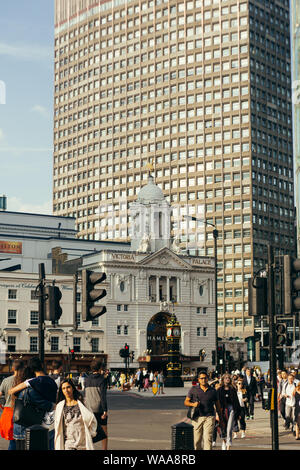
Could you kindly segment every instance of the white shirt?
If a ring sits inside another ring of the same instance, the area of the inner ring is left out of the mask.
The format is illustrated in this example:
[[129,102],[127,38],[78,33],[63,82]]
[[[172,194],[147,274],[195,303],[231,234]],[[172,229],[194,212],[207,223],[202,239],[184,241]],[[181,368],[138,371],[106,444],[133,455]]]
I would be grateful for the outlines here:
[[286,399],[286,405],[291,406],[295,406],[295,397],[293,396],[293,392],[295,388],[295,383],[291,384],[288,383],[285,388],[284,390],[284,394],[289,396]]
[[237,391],[237,393],[239,401],[241,407],[244,407],[243,394],[243,392],[241,391]]

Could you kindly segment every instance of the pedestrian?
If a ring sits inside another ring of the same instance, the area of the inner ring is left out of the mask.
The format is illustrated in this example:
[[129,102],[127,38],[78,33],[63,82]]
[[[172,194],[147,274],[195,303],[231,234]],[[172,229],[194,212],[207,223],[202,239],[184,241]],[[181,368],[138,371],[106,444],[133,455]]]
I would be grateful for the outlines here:
[[[215,447],[218,433],[221,434],[220,428],[220,424],[218,420],[216,418],[215,421],[213,433],[213,438],[212,447]],[[216,391],[220,388],[221,385],[218,379],[216,377],[210,385],[210,386],[214,387]],[[198,385],[199,387],[199,382]]]
[[299,381],[299,379],[297,377],[297,371],[294,369],[292,369],[290,373],[293,375],[294,379],[295,386],[296,385],[297,385]]
[[164,390],[164,376],[163,371],[160,371],[159,375],[158,373],[158,394],[165,394],[163,390]]
[[149,378],[149,383],[151,388],[152,388],[152,384],[154,380],[154,375],[153,371],[150,371]]
[[260,369],[257,366],[256,371],[256,375],[257,385],[259,392],[259,397],[262,401],[263,394],[263,390],[265,383],[264,377]]
[[62,382],[63,378],[62,374],[63,368],[63,366],[62,361],[58,360],[54,360],[52,363],[52,370],[53,372],[48,376],[54,380],[58,388],[60,387],[60,383]]
[[146,374],[144,376],[144,391],[148,391],[149,385],[150,385],[149,382],[149,374],[147,371]]
[[143,387],[143,371],[141,367],[137,372],[137,379],[138,391],[140,392]]
[[108,420],[107,407],[107,379],[104,373],[102,362],[99,360],[94,360],[91,364],[91,374],[89,374],[85,381],[85,394],[84,405],[95,415],[97,422],[97,433],[93,440],[94,442],[102,441],[102,450],[107,450],[108,444],[108,437],[107,424]]
[[221,409],[216,390],[208,384],[208,374],[204,371],[198,374],[199,387],[193,386],[189,391],[184,403],[185,406],[195,408],[195,413],[192,422],[194,430],[194,442],[195,450],[201,450],[202,444],[202,438],[203,440],[203,450],[212,450],[213,435],[215,419],[215,410],[218,413],[222,424],[222,416]]
[[296,440],[300,440],[300,383],[297,383],[297,384],[293,393],[294,393],[295,403],[295,417],[294,415],[295,421],[295,434]]
[[94,450],[93,437],[96,436],[97,428],[97,421],[93,413],[86,408],[83,404],[81,395],[71,379],[64,379],[61,384],[58,392],[57,403],[55,411],[55,450]]
[[233,439],[238,438],[237,434],[239,431],[239,426],[241,431],[241,438],[245,438],[246,424],[245,418],[246,416],[247,393],[247,392],[244,387],[244,383],[242,378],[237,379],[237,395],[239,400],[240,408],[240,413],[239,420],[235,422],[233,437]]
[[85,380],[87,376],[88,375],[84,372],[82,372],[82,374],[81,372],[78,380],[78,383],[82,392],[84,393],[85,387]]
[[295,385],[293,373],[292,375],[291,372],[288,376],[288,380],[282,390],[282,395],[285,399],[285,424],[284,426],[287,431],[290,427],[291,424],[292,426],[292,431],[293,433],[293,428],[295,417],[295,397],[294,393],[296,384]]
[[221,426],[222,450],[229,450],[232,443],[232,438],[234,423],[238,421],[240,417],[240,406],[237,394],[237,392],[232,383],[231,375],[227,373],[228,374],[224,374],[221,380],[221,385],[217,392],[217,395],[220,403],[222,416],[221,423],[223,420],[223,426]]
[[[34,357],[30,359],[28,368],[26,372],[27,376],[34,375],[34,377],[26,380],[9,390],[9,394],[14,395],[19,393],[18,398],[23,398],[27,388],[31,404],[44,411],[44,416],[41,425],[49,430],[49,450],[54,450],[54,407],[56,402],[57,392],[57,386],[54,380],[45,374],[42,363],[38,357]],[[27,426],[23,426],[14,422],[14,439],[19,441],[16,446],[17,450],[24,450],[25,442],[24,440]]]
[[246,374],[244,377],[244,388],[245,386],[247,392],[248,406],[247,412],[246,419],[254,419],[254,407],[255,397],[258,398],[258,394],[257,383],[256,379],[253,376],[252,372],[250,368],[246,368]]
[[278,408],[283,419],[285,420],[285,413],[286,399],[284,396],[283,390],[284,390],[288,382],[288,375],[286,370],[283,370],[281,374],[281,379],[278,385]]
[[0,388],[0,396],[4,396],[5,400],[4,408],[0,420],[0,433],[1,437],[9,441],[8,450],[16,450],[16,443],[13,437],[13,415],[14,401],[12,396],[7,391],[20,383],[24,381],[24,372],[25,366],[25,362],[19,359],[15,359],[12,364],[12,370],[13,374],[9,377],[3,379]]

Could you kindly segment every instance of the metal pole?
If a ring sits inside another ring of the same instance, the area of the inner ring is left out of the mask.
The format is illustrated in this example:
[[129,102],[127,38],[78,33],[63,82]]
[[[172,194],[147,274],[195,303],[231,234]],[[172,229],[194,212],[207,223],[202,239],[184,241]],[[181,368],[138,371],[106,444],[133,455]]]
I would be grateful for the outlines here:
[[272,450],[279,450],[278,427],[278,418],[277,395],[277,382],[276,359],[276,334],[274,318],[275,303],[274,274],[274,260],[273,247],[268,244],[268,305],[269,327],[269,354],[272,394],[270,414],[272,437]]
[[217,246],[218,230],[214,228],[213,232],[214,242],[214,248],[215,268],[214,272],[215,282],[215,340],[216,360],[216,371],[218,374],[218,306],[217,285]]
[[39,358],[43,365],[44,361],[44,309],[45,301],[44,297],[45,275],[45,268],[44,263],[40,263],[42,264],[39,264],[39,296],[39,329],[38,333],[39,351]]
[[78,277],[78,273],[77,271],[74,275],[73,284],[73,329],[76,331],[78,327],[77,318],[77,291]]

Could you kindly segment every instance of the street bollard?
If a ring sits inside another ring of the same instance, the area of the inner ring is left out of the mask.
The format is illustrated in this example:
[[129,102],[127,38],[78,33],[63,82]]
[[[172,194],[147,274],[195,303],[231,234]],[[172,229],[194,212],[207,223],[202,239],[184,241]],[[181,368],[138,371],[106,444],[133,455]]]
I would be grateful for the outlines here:
[[26,429],[25,440],[25,450],[49,450],[49,438],[48,433],[49,435],[48,429],[42,426],[38,425],[34,425]]
[[185,422],[181,422],[172,426],[172,450],[194,450],[194,440],[193,425]]

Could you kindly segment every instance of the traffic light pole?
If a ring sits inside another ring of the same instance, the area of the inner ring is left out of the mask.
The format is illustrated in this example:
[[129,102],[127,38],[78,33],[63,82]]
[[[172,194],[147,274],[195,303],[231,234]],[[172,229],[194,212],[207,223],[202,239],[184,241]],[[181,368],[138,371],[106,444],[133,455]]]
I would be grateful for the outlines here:
[[274,317],[275,309],[275,288],[274,284],[275,276],[275,271],[273,247],[268,244],[268,306],[269,328],[269,354],[272,395],[270,411],[270,416],[272,436],[272,450],[279,450],[278,427],[278,417],[277,394],[277,381],[276,358],[276,333]]
[[44,323],[44,311],[45,299],[44,295],[45,295],[44,291],[45,285],[45,268],[44,263],[40,263],[42,264],[39,264],[39,287],[38,285],[39,291],[39,325],[38,332],[39,354],[39,358],[43,365],[44,359]]

